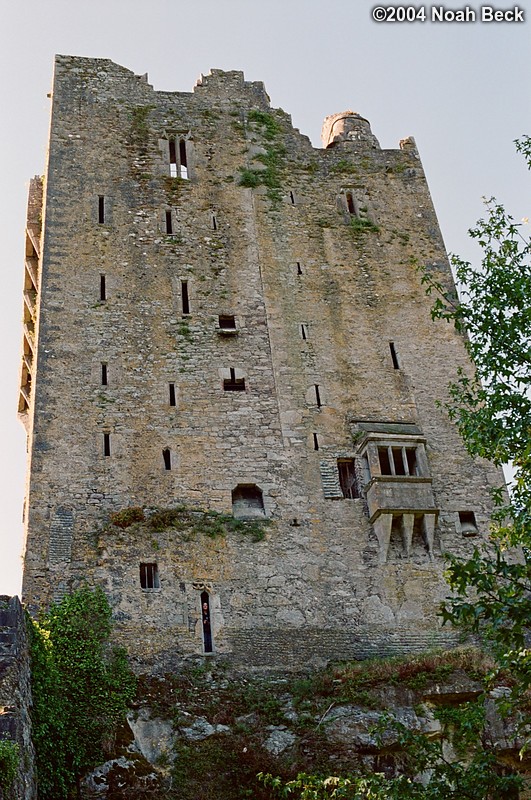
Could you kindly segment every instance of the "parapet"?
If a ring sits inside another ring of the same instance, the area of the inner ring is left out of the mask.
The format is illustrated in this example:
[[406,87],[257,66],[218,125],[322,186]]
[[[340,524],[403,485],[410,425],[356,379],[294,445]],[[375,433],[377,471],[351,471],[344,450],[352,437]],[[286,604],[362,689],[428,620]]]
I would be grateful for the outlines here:
[[374,149],[381,149],[377,139],[372,133],[369,122],[356,112],[347,109],[347,111],[327,116],[323,123],[321,138],[322,140],[323,148],[327,148],[332,147],[341,142],[364,143]]
[[238,70],[230,71],[226,71],[218,69],[211,69],[207,75],[201,74],[196,83],[194,89],[194,93],[198,91],[221,97],[225,95],[233,99],[244,97],[252,96],[257,104],[268,108],[270,104],[270,99],[265,89],[263,81],[246,81],[243,72]]

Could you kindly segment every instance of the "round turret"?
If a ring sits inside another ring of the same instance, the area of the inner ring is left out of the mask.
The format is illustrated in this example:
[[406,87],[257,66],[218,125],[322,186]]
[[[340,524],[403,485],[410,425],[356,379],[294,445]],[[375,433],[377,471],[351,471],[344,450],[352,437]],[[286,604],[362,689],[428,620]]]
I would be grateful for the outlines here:
[[324,148],[331,147],[341,142],[363,143],[373,148],[380,148],[379,142],[371,132],[370,123],[364,118],[357,113],[349,110],[344,112],[332,115],[325,118],[322,129],[322,143]]

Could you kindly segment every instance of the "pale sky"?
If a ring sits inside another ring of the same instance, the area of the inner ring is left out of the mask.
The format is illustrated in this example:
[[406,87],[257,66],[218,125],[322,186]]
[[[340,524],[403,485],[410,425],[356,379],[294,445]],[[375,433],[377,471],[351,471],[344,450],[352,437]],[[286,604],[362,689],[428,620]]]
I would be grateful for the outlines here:
[[0,367],[5,389],[0,396],[2,447],[0,451],[0,594],[20,593],[21,522],[25,476],[25,434],[16,416],[21,345],[22,291],[25,211],[28,179],[44,171],[54,53],[110,59],[140,75],[146,72],[155,90],[191,91],[199,75],[213,68],[243,70],[247,80],[263,80],[273,105],[291,113],[294,124],[318,146],[323,117],[350,108],[369,119],[382,148],[398,147],[399,140],[412,134],[416,139],[448,250],[476,260],[478,253],[465,233],[482,213],[481,196],[494,194],[518,220],[531,216],[530,177],[511,142],[531,129],[531,2],[519,4],[530,20],[523,23],[480,23],[480,5],[469,5],[478,12],[476,23],[431,23],[431,5],[425,5],[427,22],[377,23],[371,19],[372,2],[365,0],[163,0],[26,0],[22,3],[0,0],[0,58],[3,95],[0,156],[3,190],[0,195],[2,290],[0,297]]

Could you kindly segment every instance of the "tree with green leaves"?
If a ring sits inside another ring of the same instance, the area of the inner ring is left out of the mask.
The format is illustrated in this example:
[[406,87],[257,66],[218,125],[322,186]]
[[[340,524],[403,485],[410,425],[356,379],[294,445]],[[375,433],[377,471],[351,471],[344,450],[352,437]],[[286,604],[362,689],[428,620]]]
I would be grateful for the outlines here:
[[[460,371],[450,387],[449,415],[455,421],[470,455],[487,458],[498,466],[513,463],[515,476],[509,500],[501,486],[494,493],[495,510],[489,546],[483,550],[477,549],[469,560],[450,558],[446,577],[455,594],[442,611],[444,620],[481,634],[493,649],[501,670],[510,671],[517,696],[531,686],[531,652],[527,644],[531,621],[531,565],[529,558],[516,560],[510,550],[511,546],[520,546],[528,557],[531,549],[531,241],[525,227],[527,220],[517,223],[495,199],[485,200],[487,213],[468,234],[482,247],[481,264],[474,265],[456,256],[451,258],[460,290],[459,297],[436,281],[426,268],[423,273],[423,281],[436,298],[432,313],[435,318],[446,319],[464,334],[465,345],[476,369],[472,377]],[[515,143],[531,170],[531,138],[526,136]]]
[[102,589],[82,587],[51,607],[38,623],[30,621],[32,662],[33,732],[40,800],[61,800],[79,792],[81,777],[91,768],[105,759],[105,754],[111,751],[117,726],[125,717],[126,710],[135,693],[135,681],[128,667],[124,651],[110,646],[111,610]]

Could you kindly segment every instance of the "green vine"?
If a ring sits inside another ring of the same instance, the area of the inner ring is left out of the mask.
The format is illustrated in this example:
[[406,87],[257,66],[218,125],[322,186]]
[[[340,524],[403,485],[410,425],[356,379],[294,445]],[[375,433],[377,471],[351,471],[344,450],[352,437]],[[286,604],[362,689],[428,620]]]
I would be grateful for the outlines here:
[[7,799],[10,795],[10,791],[17,774],[20,758],[19,747],[17,743],[9,739],[0,740],[0,790]]
[[102,590],[82,587],[51,607],[38,624],[28,618],[30,641],[33,706],[31,714],[40,800],[67,800],[78,786],[81,776],[103,760],[112,748],[117,727],[124,720],[126,711],[135,694],[135,680],[128,668],[124,650],[109,647],[111,627],[111,609]]
[[253,109],[248,112],[248,121],[256,124],[261,127],[264,138],[272,142],[281,131],[281,128],[278,122],[272,114],[267,112]]
[[380,230],[379,226],[374,223],[370,220],[364,217],[359,217],[355,215],[351,217],[350,224],[350,228],[353,234],[356,236],[370,232],[377,232]]
[[140,507],[130,507],[117,512],[110,513],[110,520],[113,525],[120,528],[125,529],[137,522],[141,522],[145,520],[144,510]]
[[247,520],[237,519],[230,515],[223,514],[215,511],[193,510],[182,505],[172,509],[157,510],[149,519],[150,527],[157,531],[161,531],[169,527],[184,531],[190,536],[203,534],[212,539],[224,536],[230,532],[235,532],[249,535],[253,541],[257,542],[265,539],[265,529],[271,522],[266,519],[253,519]]
[[278,136],[281,132],[281,126],[272,114],[257,110],[251,110],[248,115],[248,121],[255,124],[259,129],[264,140],[269,143],[265,148],[265,152],[254,156],[254,160],[262,162],[264,169],[240,168],[240,185],[249,188],[256,188],[264,185],[267,189],[267,196],[274,202],[279,202],[281,198],[281,186],[279,174],[285,152],[285,148],[276,141]]
[[169,528],[181,531],[191,538],[196,535],[204,535],[212,539],[224,536],[230,533],[239,533],[250,536],[253,541],[257,542],[265,539],[265,529],[271,524],[269,519],[237,519],[230,515],[210,510],[196,509],[191,509],[182,504],[174,508],[158,509],[147,516],[142,508],[138,507],[127,508],[110,514],[111,525],[124,529],[138,522],[143,522],[153,530],[159,532]]
[[156,106],[150,105],[143,106],[136,106],[131,112],[131,138],[134,144],[135,144],[144,150],[147,145],[149,133],[148,118],[151,111]]

